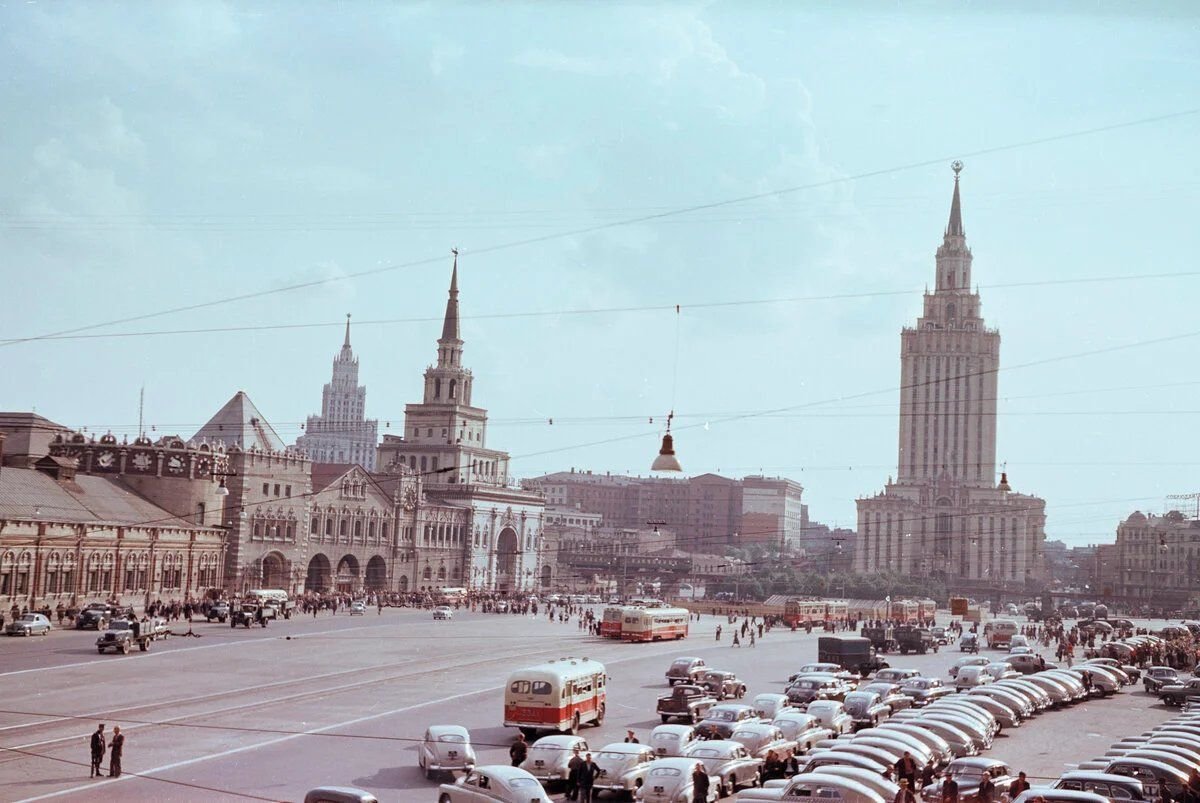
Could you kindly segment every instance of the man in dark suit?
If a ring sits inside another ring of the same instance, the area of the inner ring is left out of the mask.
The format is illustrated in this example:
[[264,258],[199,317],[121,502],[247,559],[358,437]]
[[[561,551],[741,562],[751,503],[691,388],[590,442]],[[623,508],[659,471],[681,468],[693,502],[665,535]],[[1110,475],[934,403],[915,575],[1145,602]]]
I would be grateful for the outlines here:
[[580,803],[592,803],[594,782],[600,771],[599,767],[593,762],[591,753],[586,753],[583,765],[579,767],[576,779]]
[[121,763],[123,752],[123,746],[125,738],[123,734],[121,734],[119,726],[114,726],[113,735],[110,746],[110,768],[109,777],[120,777],[121,773]]
[[710,787],[710,779],[703,763],[698,761],[692,774],[693,788],[693,803],[708,803],[708,798]]
[[91,737],[90,743],[91,757],[91,777],[97,777],[102,775],[101,766],[106,750],[106,744],[104,730],[105,725],[101,723]]

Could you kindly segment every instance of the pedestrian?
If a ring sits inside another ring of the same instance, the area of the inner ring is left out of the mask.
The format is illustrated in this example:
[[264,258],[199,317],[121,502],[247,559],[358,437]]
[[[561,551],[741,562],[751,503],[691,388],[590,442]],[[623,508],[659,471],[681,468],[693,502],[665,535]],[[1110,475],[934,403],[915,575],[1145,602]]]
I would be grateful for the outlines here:
[[715,631],[716,635],[716,641],[719,642],[721,638],[721,634],[722,630],[721,626],[718,624]]
[[600,768],[593,762],[591,753],[586,753],[583,765],[578,769],[577,782],[580,803],[593,803],[593,789],[596,777],[600,774]]
[[902,778],[899,782],[899,787],[892,803],[917,803],[917,799],[913,792],[908,780]]
[[1193,768],[1190,774],[1185,787],[1185,800],[1189,803],[1200,803],[1200,769]]
[[702,762],[697,762],[692,774],[693,788],[692,803],[708,803],[708,797],[710,786],[710,780],[704,765]]
[[1014,800],[1023,792],[1029,789],[1030,785],[1026,777],[1026,772],[1019,772],[1017,780],[1012,783],[1008,791],[1010,798]]
[[995,785],[992,779],[990,770],[984,770],[977,792],[977,803],[993,803],[995,795]]
[[741,644],[740,643],[739,636],[737,631],[735,628],[733,635],[732,646],[736,646],[740,648]]
[[918,769],[917,764],[910,752],[905,750],[901,758],[895,763],[895,772],[898,779],[907,781],[909,786],[910,790],[916,787]]
[[755,633],[753,629],[751,629],[749,635],[751,648],[756,646],[756,640]]
[[578,780],[580,769],[583,767],[584,761],[582,757],[580,746],[573,747],[573,754],[568,763],[568,772],[566,782],[565,799],[573,801],[578,799]]
[[120,777],[121,773],[121,763],[123,752],[123,745],[125,737],[121,732],[119,726],[114,726],[113,735],[111,742],[109,776],[113,778]]
[[104,757],[106,750],[106,743],[104,731],[105,724],[100,723],[96,731],[92,734],[90,742],[91,758],[91,777],[97,777],[102,775],[100,766]]
[[524,762],[528,754],[528,746],[525,739],[524,733],[518,733],[516,740],[510,748],[510,758],[513,766],[518,767]]
[[921,790],[930,785],[934,782],[934,774],[933,761],[925,764],[921,772],[921,781],[920,786]]
[[959,803],[959,787],[952,774],[948,772],[944,774],[944,779],[941,791],[941,799],[942,803]]
[[634,730],[628,728],[627,734],[624,740],[625,743],[629,743],[640,744]]

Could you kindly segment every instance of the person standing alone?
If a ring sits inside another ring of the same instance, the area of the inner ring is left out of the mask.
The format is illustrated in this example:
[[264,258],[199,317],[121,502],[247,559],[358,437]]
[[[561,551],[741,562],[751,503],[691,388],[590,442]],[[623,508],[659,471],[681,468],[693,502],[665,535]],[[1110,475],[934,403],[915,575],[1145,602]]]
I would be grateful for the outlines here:
[[121,776],[121,763],[123,752],[123,746],[125,738],[123,734],[121,734],[119,726],[114,726],[113,735],[110,746],[110,766],[109,777],[116,778]]
[[91,753],[91,773],[90,777],[102,776],[101,766],[106,750],[106,744],[104,732],[104,724],[101,723],[91,737],[90,745]]

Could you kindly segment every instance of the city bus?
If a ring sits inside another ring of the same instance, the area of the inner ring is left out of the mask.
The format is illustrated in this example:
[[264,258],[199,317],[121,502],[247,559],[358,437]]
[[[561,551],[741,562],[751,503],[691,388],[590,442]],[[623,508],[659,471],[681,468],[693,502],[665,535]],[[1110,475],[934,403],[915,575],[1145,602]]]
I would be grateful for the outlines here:
[[594,723],[598,726],[605,720],[606,672],[603,663],[587,658],[566,657],[512,672],[505,687],[504,708],[504,726],[519,727],[529,740],[539,731],[547,730],[575,734],[583,724]]
[[612,606],[604,609],[601,620],[599,633],[602,638],[621,639],[622,625],[623,619],[625,612],[630,606]]
[[890,618],[902,622],[910,622],[914,621],[918,618],[920,611],[920,606],[918,602],[911,600],[893,600],[891,604]]
[[642,642],[685,638],[688,634],[688,625],[691,613],[688,609],[664,607],[662,608],[627,608],[624,613],[620,637],[624,641],[635,641]]
[[826,611],[826,603],[821,600],[790,598],[784,604],[784,622],[790,626],[804,626],[807,622],[816,623],[825,621]]

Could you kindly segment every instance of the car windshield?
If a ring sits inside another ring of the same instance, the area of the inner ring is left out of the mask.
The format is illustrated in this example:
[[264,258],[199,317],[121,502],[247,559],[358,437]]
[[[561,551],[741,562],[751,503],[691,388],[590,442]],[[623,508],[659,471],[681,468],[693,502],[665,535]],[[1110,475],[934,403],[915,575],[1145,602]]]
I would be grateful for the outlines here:
[[654,733],[651,738],[655,741],[678,741],[680,737],[678,734],[672,733]]
[[672,669],[688,669],[691,665],[691,661],[687,660],[676,660],[672,665]]
[[711,720],[727,722],[736,721],[736,712],[729,710],[711,710],[708,718]]
[[697,758],[719,758],[721,755],[718,750],[710,748],[700,748],[690,752],[690,756]]
[[27,615],[22,615],[18,621],[25,622],[32,622],[37,621],[37,616],[32,614],[25,614]]
[[438,736],[438,742],[460,744],[465,743],[466,739],[462,735],[454,734],[444,734]]
[[649,774],[655,777],[677,777],[682,775],[682,770],[675,768],[663,767],[652,769]]
[[811,689],[818,688],[820,684],[815,681],[800,681],[795,684],[795,688],[806,689]]
[[970,766],[952,766],[949,771],[954,778],[959,781],[965,780],[972,782],[977,782],[982,779],[983,772],[981,768]]
[[928,680],[913,679],[907,682],[905,688],[926,689],[931,685]]
[[630,759],[636,758],[635,754],[624,753],[620,752],[609,751],[599,753],[599,758],[614,761],[624,761]]

